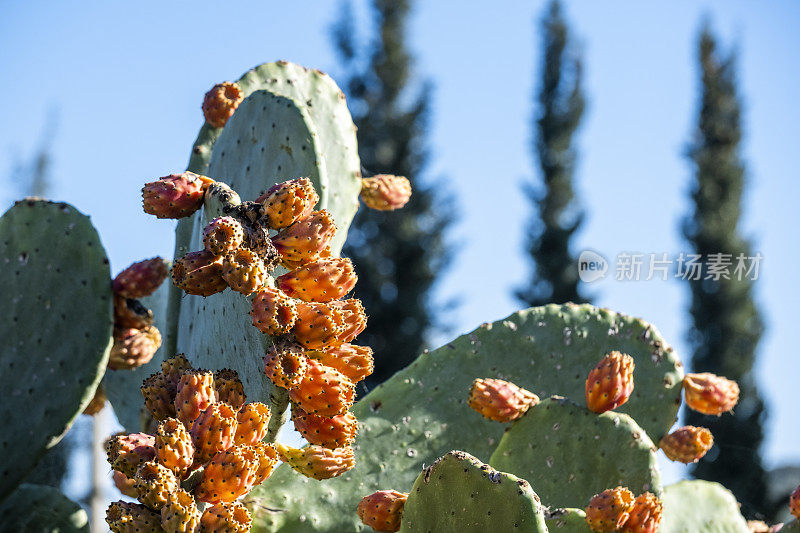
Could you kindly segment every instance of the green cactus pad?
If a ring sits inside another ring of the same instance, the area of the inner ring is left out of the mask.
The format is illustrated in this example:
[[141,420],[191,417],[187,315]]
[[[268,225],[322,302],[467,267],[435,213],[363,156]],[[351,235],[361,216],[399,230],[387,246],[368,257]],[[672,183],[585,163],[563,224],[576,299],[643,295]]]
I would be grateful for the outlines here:
[[499,472],[467,453],[459,451],[451,451],[420,473],[409,493],[409,497],[404,506],[400,531],[404,533],[417,532],[458,533],[470,531],[502,531],[547,532],[543,510],[540,500],[527,481],[510,474]]
[[88,514],[76,503],[69,499],[56,488],[42,485],[30,484],[21,484],[0,506],[0,516],[2,520],[0,524],[0,531],[9,532],[40,533],[89,533]]
[[530,409],[505,432],[489,462],[493,467],[523,477],[535,486],[539,495],[549,507],[584,507],[594,495],[606,489],[626,485],[635,495],[649,491],[659,495],[661,491],[660,475],[657,467],[656,448],[643,430],[627,415],[611,411],[598,415],[561,397],[550,397]]
[[257,513],[256,522],[263,530],[302,531],[353,530],[359,522],[352,512],[362,495],[390,487],[399,490],[412,484],[417,471],[452,449],[459,449],[488,460],[507,426],[484,419],[467,406],[468,390],[475,377],[497,377],[509,380],[543,396],[557,393],[583,399],[585,377],[601,356],[612,349],[629,353],[636,361],[634,394],[623,409],[656,435],[666,433],[676,418],[683,373],[673,351],[652,326],[640,320],[588,305],[562,305],[552,305],[524,310],[492,324],[486,324],[432,352],[424,354],[358,402],[352,411],[361,423],[356,445],[356,467],[341,477],[321,483],[311,482],[282,465],[255,493],[265,507],[281,512]]
[[553,509],[545,513],[545,521],[549,531],[553,533],[591,533],[591,530],[585,520],[586,515],[583,509],[563,508],[561,509]]
[[750,530],[745,519],[740,513],[738,503],[732,493],[717,483],[699,480],[686,480],[665,487],[662,495],[663,515],[659,533],[748,533]]
[[106,366],[111,344],[112,326],[112,295],[108,261],[98,235],[88,218],[69,204],[27,198],[17,203],[0,218],[0,279],[6,280],[0,295],[0,336],[3,340],[0,355],[0,381],[4,392],[0,407],[0,448],[4,457],[0,466],[0,500],[6,496],[33,467],[46,450],[56,444],[93,397]]
[[796,518],[784,524],[780,531],[782,533],[800,533],[800,522]]

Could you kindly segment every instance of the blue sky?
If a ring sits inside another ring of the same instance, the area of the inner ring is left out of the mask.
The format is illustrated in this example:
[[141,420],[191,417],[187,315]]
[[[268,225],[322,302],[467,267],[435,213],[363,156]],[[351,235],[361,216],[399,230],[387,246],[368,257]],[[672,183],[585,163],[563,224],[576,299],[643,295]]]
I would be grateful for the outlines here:
[[[567,0],[566,14],[583,50],[589,108],[577,139],[581,154],[575,182],[588,218],[576,241],[576,249],[593,248],[612,260],[619,252],[677,253],[690,251],[679,235],[679,222],[686,213],[691,170],[682,154],[693,128],[697,104],[696,33],[705,15],[726,46],[738,46],[740,89],[745,101],[743,153],[750,178],[742,227],[764,258],[755,292],[769,327],[760,345],[758,375],[771,410],[765,452],[770,465],[800,461],[800,428],[795,411],[800,364],[793,337],[800,242],[789,218],[800,198],[797,156],[800,116],[796,87],[800,86],[800,4],[795,2],[695,1],[648,2]],[[219,80],[234,79],[257,63],[284,58],[340,76],[328,36],[338,3],[321,1],[245,2],[236,10],[218,3],[182,2],[1,2],[0,6],[0,82],[5,90],[0,102],[0,173],[7,174],[16,156],[29,154],[37,144],[50,107],[58,107],[59,125],[54,144],[54,198],[71,202],[94,218],[116,272],[137,258],[172,254],[171,225],[147,216],[140,209],[139,191],[144,180],[185,168],[191,144],[203,120],[199,109],[203,93]],[[438,290],[440,298],[459,297],[462,304],[452,317],[455,332],[436,335],[436,342],[509,314],[520,307],[511,294],[529,272],[522,245],[530,208],[519,185],[535,171],[530,154],[532,93],[538,69],[540,37],[536,25],[545,4],[541,1],[506,1],[487,10],[485,2],[418,2],[408,32],[417,60],[417,74],[434,82],[430,174],[443,177],[462,215],[453,237],[461,246],[453,266]],[[678,281],[622,282],[605,279],[590,286],[598,304],[652,321],[687,359],[688,287]],[[370,30],[363,2],[356,2],[361,30]],[[16,193],[4,186],[0,199],[7,206]]]

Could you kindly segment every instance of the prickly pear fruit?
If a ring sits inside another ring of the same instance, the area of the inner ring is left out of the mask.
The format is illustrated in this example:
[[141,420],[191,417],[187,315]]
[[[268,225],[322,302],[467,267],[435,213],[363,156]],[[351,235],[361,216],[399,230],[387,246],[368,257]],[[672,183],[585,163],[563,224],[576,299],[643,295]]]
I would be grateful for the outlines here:
[[113,469],[123,473],[130,478],[134,477],[139,466],[144,463],[152,460],[156,457],[155,442],[155,438],[150,435],[142,433],[137,433],[133,434],[123,434],[115,435],[108,439],[105,445],[108,461]]
[[362,179],[362,186],[360,196],[365,205],[370,209],[381,210],[395,210],[403,207],[410,199],[412,192],[411,184],[406,177],[391,175],[378,175],[371,177]]
[[137,498],[137,493],[135,487],[135,480],[127,477],[126,475],[114,469],[112,472],[112,479],[117,489],[124,495],[133,498]]
[[185,426],[177,418],[168,418],[159,424],[155,438],[155,445],[158,461],[173,472],[177,477],[182,479],[194,463],[194,446],[190,435]]
[[354,415],[350,412],[332,417],[326,417],[306,412],[294,404],[292,410],[292,419],[296,430],[311,444],[333,449],[351,445],[355,438],[358,430],[358,423]]
[[795,518],[800,519],[800,486],[798,486],[792,493],[790,497],[790,512]]
[[174,174],[163,177],[156,181],[145,184],[142,190],[143,203],[144,211],[159,218],[170,218],[175,219],[189,216],[198,210],[202,205],[205,190],[215,181],[209,178],[187,171],[181,174]]
[[624,523],[620,531],[624,533],[656,533],[660,524],[662,516],[662,503],[653,493],[647,492],[636,497],[629,512],[629,517]]
[[111,370],[132,369],[143,365],[150,361],[161,344],[161,336],[159,330],[152,325],[143,329],[119,328],[114,328],[114,343],[109,355],[108,366]]
[[366,327],[367,323],[367,316],[364,307],[359,299],[351,298],[349,299],[330,302],[326,305],[339,311],[343,321],[343,330],[337,337],[337,344],[345,343],[349,343],[355,339]]
[[83,412],[83,414],[91,416],[95,415],[101,411],[105,405],[107,397],[101,384],[95,389],[95,393],[92,399],[86,407]]
[[186,370],[182,375],[178,384],[175,400],[175,409],[177,418],[189,429],[201,412],[219,400],[214,384],[213,373],[209,371],[195,370]]
[[234,251],[241,247],[244,240],[244,229],[241,223],[228,216],[214,218],[210,223],[206,225],[203,231],[203,241],[205,249],[216,256],[223,256],[230,252]]
[[150,259],[139,261],[132,264],[117,275],[113,281],[113,289],[115,293],[127,299],[135,299],[142,298],[151,294],[159,287],[166,277],[168,273],[168,267],[166,262],[160,257],[155,257]]
[[185,490],[180,488],[169,495],[165,504],[161,509],[161,524],[165,533],[194,533],[199,525],[201,513],[197,506],[193,497]]
[[258,467],[256,473],[256,485],[260,484],[267,479],[275,467],[278,461],[277,452],[273,445],[261,442],[258,442],[252,445],[243,446],[247,453],[252,453],[258,461]]
[[254,296],[250,313],[253,325],[264,333],[273,336],[284,334],[289,332],[296,322],[297,314],[295,302],[281,291],[273,288],[265,287]]
[[286,463],[292,468],[303,475],[318,480],[323,480],[339,476],[355,466],[355,461],[353,451],[349,446],[331,450],[320,446],[312,445],[299,449],[276,443],[275,447],[281,460]]
[[248,445],[255,444],[263,440],[267,433],[270,416],[270,408],[261,402],[253,402],[244,405],[237,414],[237,428],[234,439],[235,445]]
[[205,94],[202,106],[203,115],[206,121],[215,128],[220,128],[224,127],[228,120],[234,113],[238,106],[244,100],[244,94],[236,82],[224,82],[215,85]]
[[684,377],[683,386],[685,399],[689,408],[700,413],[710,415],[720,415],[733,409],[738,402],[739,396],[739,388],[736,382],[712,373],[689,373]]
[[201,516],[198,533],[249,533],[252,520],[250,513],[245,506],[238,502],[220,503],[206,509]]
[[673,431],[661,439],[659,446],[667,457],[671,460],[680,462],[685,464],[694,463],[704,456],[713,445],[713,435],[707,428],[691,426],[684,426]]
[[361,381],[366,377],[372,374],[374,367],[373,352],[371,348],[366,346],[359,346],[348,343],[344,343],[336,347],[329,348],[323,351],[310,350],[306,352],[307,356],[318,361],[322,364],[339,371],[354,383]]
[[328,302],[342,298],[355,287],[357,279],[351,260],[347,258],[329,258],[325,259],[318,259],[290,272],[280,276],[276,280],[277,287],[289,296],[308,302]]
[[168,379],[173,382],[177,391],[177,386],[185,370],[189,370],[193,368],[184,354],[181,353],[165,360],[161,364],[161,370],[163,375]]
[[305,263],[317,259],[322,251],[328,246],[337,229],[332,215],[326,210],[320,210],[311,213],[283,230],[272,238],[272,242],[283,260],[294,262]]
[[349,409],[353,402],[355,389],[354,384],[341,373],[325,366],[314,360],[309,360],[306,372],[301,382],[289,391],[289,399],[303,410],[321,416],[332,417],[343,414]]
[[318,259],[325,259],[334,257],[329,244],[328,244],[316,257],[306,258],[298,260],[292,260],[279,256],[279,264],[287,270],[291,271],[301,267],[311,261]]
[[172,279],[174,284],[188,294],[203,296],[209,296],[224,291],[228,286],[222,276],[222,268],[223,258],[212,254],[206,250],[188,253],[173,264],[171,272]]
[[313,350],[321,350],[341,344],[346,341],[339,339],[344,333],[345,323],[344,318],[339,309],[327,304],[319,303],[296,301],[295,306],[297,313],[297,317],[293,330],[296,339],[303,347]]
[[532,406],[539,403],[539,397],[533,393],[510,382],[498,379],[478,379],[473,380],[469,393],[468,405],[483,416],[488,419],[500,422],[510,422],[519,418]]
[[118,294],[114,293],[113,300],[114,322],[115,327],[124,328],[142,329],[153,325],[154,319],[152,311],[144,306],[138,299],[125,298]]
[[210,460],[216,453],[226,450],[233,445],[237,426],[236,411],[225,403],[215,403],[206,408],[194,422],[190,431],[195,449],[195,464],[203,464]]
[[592,497],[585,510],[586,514],[585,520],[592,531],[602,533],[618,531],[624,522],[628,520],[630,511],[633,505],[634,499],[633,493],[625,487],[619,486],[613,489],[607,489]]
[[255,200],[264,206],[264,216],[266,217],[268,226],[273,229],[280,229],[285,228],[311,213],[315,205],[319,202],[319,198],[310,180],[303,178],[298,178],[274,185],[263,195]]
[[156,373],[145,379],[140,389],[144,399],[145,406],[157,422],[175,416],[175,397],[177,392],[177,388],[174,382],[161,373]]
[[409,494],[391,490],[379,490],[361,499],[357,507],[357,513],[362,522],[376,531],[383,532],[397,532],[400,528],[403,508]]
[[222,277],[230,288],[244,295],[248,295],[260,289],[264,284],[267,274],[264,263],[257,253],[244,247],[228,254],[223,260],[222,273]]
[[601,413],[615,409],[626,402],[632,393],[634,386],[633,378],[634,362],[632,357],[617,351],[613,351],[604,356],[601,360],[590,372],[586,381],[585,388],[587,406],[592,412]]
[[258,468],[258,459],[254,455],[246,453],[241,447],[235,446],[215,454],[205,468],[202,479],[194,491],[195,495],[199,501],[213,504],[221,502],[231,502],[250,491],[256,483],[256,472]]
[[151,461],[143,464],[138,468],[134,478],[135,482],[135,487],[139,501],[154,510],[160,510],[163,505],[167,502],[168,495],[178,489],[178,480],[172,472],[172,471],[155,461]]
[[308,366],[308,360],[304,353],[304,350],[296,343],[279,339],[274,342],[272,346],[267,352],[264,358],[266,376],[275,385],[282,388],[291,389],[299,385],[306,373]]
[[218,397],[218,401],[227,403],[237,411],[245,404],[246,398],[243,386],[238,374],[235,370],[229,369],[221,369],[214,373],[214,385]]
[[160,515],[141,504],[117,501],[110,504],[106,513],[106,521],[110,529],[114,533],[133,533],[156,532],[161,531],[161,524]]

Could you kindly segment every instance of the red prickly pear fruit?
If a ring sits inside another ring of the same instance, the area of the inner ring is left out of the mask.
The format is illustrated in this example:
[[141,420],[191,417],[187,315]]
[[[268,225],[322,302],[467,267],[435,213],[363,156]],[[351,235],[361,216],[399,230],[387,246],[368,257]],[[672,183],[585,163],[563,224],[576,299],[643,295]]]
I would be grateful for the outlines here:
[[713,445],[713,435],[707,428],[691,426],[684,426],[673,431],[661,439],[659,446],[664,453],[670,460],[680,462],[685,464],[694,463],[703,457]]
[[689,373],[684,378],[683,383],[684,397],[689,408],[700,413],[710,415],[720,415],[732,410],[738,402],[739,396],[739,388],[736,382],[712,373]]
[[226,403],[215,403],[206,408],[194,422],[190,431],[195,449],[194,465],[198,465],[207,463],[216,453],[229,449],[233,445],[237,426],[237,412]]
[[152,460],[156,457],[155,442],[155,438],[150,435],[142,433],[136,433],[132,434],[122,434],[114,435],[106,441],[105,445],[108,461],[112,468],[124,474],[130,478],[134,477],[139,466],[144,463]]
[[357,513],[362,522],[376,531],[383,532],[399,532],[403,510],[408,494],[392,490],[379,490],[361,499],[357,507]]
[[98,385],[96,389],[93,397],[83,411],[83,414],[93,416],[100,412],[104,408],[107,398],[102,385]]
[[331,214],[326,210],[319,210],[311,213],[283,230],[271,239],[282,260],[305,263],[317,259],[330,242],[336,231],[337,227]]
[[352,405],[354,399],[355,385],[342,374],[313,360],[309,360],[306,372],[301,382],[295,387],[289,390],[289,399],[303,410],[320,416],[331,417],[344,414]]
[[187,428],[191,428],[193,423],[200,413],[219,399],[215,388],[213,375],[210,371],[194,370],[186,370],[182,375],[178,384],[175,400],[175,406],[176,416]]
[[129,370],[143,365],[150,361],[161,344],[161,336],[159,330],[152,325],[143,329],[119,328],[114,328],[114,343],[111,349],[108,362],[108,368],[112,370]]
[[267,273],[263,260],[253,251],[245,248],[241,248],[228,254],[223,260],[222,271],[222,277],[231,289],[247,296],[263,287]]
[[124,495],[132,498],[136,498],[138,494],[134,486],[135,484],[135,480],[127,477],[126,475],[121,472],[114,470],[112,473],[112,478],[116,488]]
[[203,238],[204,248],[215,256],[223,256],[230,252],[234,251],[241,247],[244,240],[244,229],[241,223],[229,216],[214,218],[203,230]]
[[140,301],[136,299],[126,298],[114,292],[113,300],[114,326],[118,328],[125,328],[142,329],[153,325],[154,319],[152,311],[144,306]]
[[589,409],[596,413],[602,413],[617,408],[626,402],[632,393],[634,386],[633,378],[634,362],[632,357],[617,351],[613,351],[604,356],[601,360],[590,372],[586,381],[585,388],[586,401]]
[[660,524],[662,516],[662,503],[653,493],[647,492],[635,498],[632,506],[629,512],[629,517],[623,524],[620,531],[624,533],[656,533]]
[[339,309],[328,304],[296,301],[297,319],[294,325],[293,330],[296,340],[304,347],[311,350],[321,350],[342,344],[344,341],[340,339],[344,332],[345,323],[344,318]]
[[165,360],[161,364],[161,371],[163,375],[177,386],[184,372],[184,371],[193,369],[185,355],[181,353]]
[[280,229],[285,228],[311,213],[315,205],[319,202],[319,198],[310,180],[306,178],[298,178],[274,185],[266,193],[255,200],[262,203],[268,226],[273,229]]
[[184,489],[179,488],[168,496],[166,504],[161,509],[161,524],[165,533],[195,533],[199,525],[200,519],[202,514],[197,506],[193,496]]
[[135,482],[135,487],[139,501],[154,510],[160,510],[167,501],[168,495],[178,489],[179,485],[178,479],[174,475],[171,470],[155,461],[151,461],[140,465],[134,478]]
[[194,446],[190,435],[185,426],[177,418],[168,418],[159,424],[155,438],[156,455],[159,462],[174,473],[177,477],[182,479],[194,463]]
[[131,299],[135,299],[142,298],[151,294],[158,288],[167,276],[168,272],[168,264],[160,257],[155,257],[150,259],[139,261],[132,264],[117,275],[112,284],[114,292],[124,298]]
[[222,276],[222,268],[223,258],[212,254],[206,250],[190,252],[173,264],[171,274],[174,285],[181,289],[188,294],[202,296],[209,296],[224,291],[227,285]]
[[263,440],[266,435],[270,418],[270,408],[261,402],[252,402],[244,405],[239,411],[237,415],[237,429],[234,438],[235,445],[250,445],[255,444]]
[[616,531],[627,521],[634,501],[634,495],[628,488],[619,486],[613,489],[607,489],[592,497],[585,511],[586,515],[585,519],[591,530],[600,533],[608,533]]
[[254,296],[250,313],[253,325],[262,332],[272,336],[288,333],[296,323],[297,315],[295,301],[277,289],[265,287]]
[[142,190],[143,203],[144,211],[159,218],[177,219],[189,216],[198,210],[202,205],[205,191],[215,180],[188,171],[181,174],[174,174],[163,177],[156,181],[145,184]]
[[409,181],[406,177],[391,175],[378,175],[371,177],[362,179],[362,186],[360,196],[365,205],[369,208],[382,211],[391,210],[395,210],[403,207],[409,200],[412,194],[412,189]]
[[252,453],[254,457],[258,460],[258,468],[256,474],[256,484],[258,485],[264,482],[270,475],[277,464],[278,460],[277,451],[273,445],[261,442],[250,445],[242,446],[248,453]]
[[252,518],[250,513],[245,506],[238,502],[226,503],[223,502],[210,507],[206,508],[201,517],[198,533],[249,533],[251,529]]
[[790,512],[795,518],[800,519],[800,486],[798,486],[792,493],[790,497]]
[[367,316],[364,307],[359,299],[351,298],[349,299],[330,302],[327,305],[332,308],[338,310],[342,320],[343,330],[337,337],[337,344],[345,343],[349,343],[355,339],[366,327],[367,323]]
[[246,398],[243,385],[237,372],[231,369],[221,369],[214,373],[214,385],[218,397],[218,401],[227,403],[237,411],[245,404]]
[[156,373],[148,377],[143,383],[140,390],[144,398],[145,406],[156,421],[161,421],[167,418],[175,416],[175,397],[177,392],[177,388],[174,382],[161,373]]
[[320,446],[312,445],[299,449],[276,443],[275,447],[280,459],[302,475],[318,480],[329,479],[341,475],[355,466],[354,451],[349,446],[331,450]]
[[160,514],[152,510],[141,504],[122,501],[117,501],[111,503],[106,512],[106,521],[111,532],[116,533],[128,533],[157,532],[162,531],[161,524]]
[[356,437],[358,429],[358,421],[350,411],[333,417],[326,417],[306,412],[294,404],[292,410],[292,418],[296,431],[303,435],[309,443],[333,449],[351,445]]
[[232,502],[250,491],[256,483],[257,478],[258,460],[253,453],[248,453],[240,447],[235,446],[215,454],[205,468],[202,479],[195,489],[194,494],[199,501],[212,504],[223,502]]
[[202,105],[202,109],[205,120],[214,128],[223,128],[244,98],[244,94],[237,83],[227,81],[214,85],[205,95]]
[[328,302],[342,298],[355,287],[357,279],[351,260],[347,258],[329,258],[315,260],[277,278],[276,283],[278,287],[289,296],[308,302]]
[[532,406],[539,403],[539,397],[533,393],[510,382],[498,379],[478,379],[473,380],[469,393],[468,405],[483,416],[488,419],[500,422],[510,422],[519,418]]
[[371,348],[366,346],[359,346],[348,343],[344,343],[339,346],[330,348],[323,351],[310,350],[305,353],[308,357],[317,361],[324,365],[339,371],[354,383],[356,383],[371,375],[374,369],[374,365],[373,352]]
[[308,360],[301,346],[296,343],[284,340],[276,340],[267,352],[264,358],[265,368],[265,374],[275,386],[284,388],[291,389],[299,385],[306,373],[308,366]]

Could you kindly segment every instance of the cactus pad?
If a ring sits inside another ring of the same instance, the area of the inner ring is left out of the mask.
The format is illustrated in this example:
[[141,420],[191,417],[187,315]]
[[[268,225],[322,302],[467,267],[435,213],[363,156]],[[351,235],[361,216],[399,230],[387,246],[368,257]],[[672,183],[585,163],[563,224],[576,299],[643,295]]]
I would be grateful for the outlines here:
[[665,487],[662,495],[663,509],[663,517],[659,532],[664,533],[748,533],[750,529],[740,512],[738,503],[732,493],[717,483],[700,480],[686,480]]
[[89,533],[88,517],[86,512],[76,503],[69,499],[56,488],[42,485],[30,484],[21,484],[0,506],[0,516],[3,520],[0,524],[0,530],[10,532],[41,533]]
[[553,509],[545,513],[545,519],[548,530],[554,533],[592,533],[591,530],[585,520],[586,516],[585,512],[581,509],[569,508],[562,508],[560,509]]

